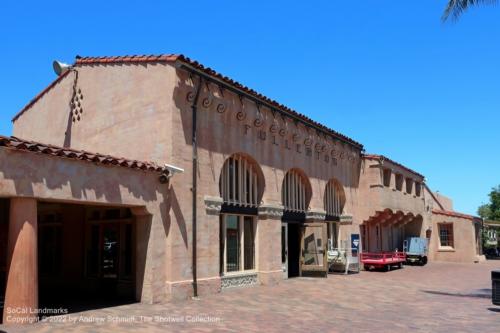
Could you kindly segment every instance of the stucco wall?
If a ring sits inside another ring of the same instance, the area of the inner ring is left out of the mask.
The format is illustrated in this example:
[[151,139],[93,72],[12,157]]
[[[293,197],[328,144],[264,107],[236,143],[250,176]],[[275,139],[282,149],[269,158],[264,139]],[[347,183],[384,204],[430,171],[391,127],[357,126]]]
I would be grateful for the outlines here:
[[[359,190],[359,200],[355,210],[355,214],[361,222],[365,222],[366,228],[366,236],[363,248],[368,251],[391,251],[397,248],[401,251],[403,239],[412,236],[425,237],[425,232],[431,224],[431,219],[429,211],[427,197],[424,192],[423,179],[420,175],[413,173],[406,169],[387,160],[365,157],[362,162]],[[402,189],[396,189],[396,173],[403,176]],[[390,180],[389,184],[384,184],[384,169],[391,170]],[[411,179],[412,186],[410,194],[407,192],[406,183],[407,179]],[[419,197],[417,196],[415,183],[422,184]],[[382,236],[377,236],[376,232],[377,224]]]
[[[411,193],[406,193],[406,186],[403,182],[403,190],[397,190],[395,186],[395,174],[402,174],[404,179],[410,178],[421,183],[424,181],[421,177],[387,161],[382,163],[378,160],[364,158],[362,164],[359,191],[359,196],[364,200],[360,200],[357,206],[357,213],[362,221],[366,220],[377,211],[382,211],[385,209],[390,209],[395,212],[400,211],[407,213],[412,213],[415,215],[424,215],[425,211],[425,199],[423,186],[419,197],[416,195],[414,183]],[[385,168],[392,170],[391,178],[391,182],[389,186],[384,186],[383,179],[383,171]]]
[[[185,298],[192,294],[192,132],[192,104],[199,78],[182,69],[165,64],[77,66],[78,78],[71,72],[14,122],[14,135],[28,139],[135,159],[174,164],[186,171],[172,177],[168,199],[164,186],[160,189],[155,176],[138,176],[134,171],[71,165],[76,162],[50,162],[38,171],[26,162],[42,158],[35,155],[8,164],[20,163],[20,170],[14,170],[6,164],[0,194],[38,196],[60,200],[145,205],[151,211],[153,222],[150,237],[155,259],[150,261],[159,277],[150,279],[156,298]],[[411,193],[407,193],[404,182],[401,192],[394,188],[395,173],[422,183],[421,177],[398,165],[371,159],[361,160],[359,149],[338,139],[325,136],[312,127],[291,119],[212,83],[203,82],[198,103],[198,175],[197,215],[198,273],[200,294],[220,290],[219,216],[206,213],[205,196],[220,197],[219,180],[223,164],[234,153],[246,154],[257,163],[262,173],[265,186],[261,204],[281,205],[282,183],[286,172],[293,168],[299,169],[307,176],[311,189],[310,210],[324,210],[324,194],[327,181],[335,179],[342,184],[346,199],[343,215],[353,215],[353,223],[340,226],[340,239],[349,240],[350,233],[359,233],[359,225],[378,212],[388,210],[422,216],[419,227],[407,225],[412,234],[423,236],[431,224],[432,201],[422,185],[421,196],[416,196],[414,184]],[[262,281],[276,281],[281,277],[280,219],[258,220],[257,270],[261,273]],[[70,104],[74,87],[77,92],[81,106],[76,114],[81,119],[73,121],[74,113]],[[392,169],[391,186],[383,186],[383,168]],[[23,180],[22,174],[31,176]],[[447,258],[444,254],[435,258]],[[1,154],[12,154],[2,150]]]
[[[75,86],[83,112],[77,112],[81,119],[73,122],[70,105],[76,73],[71,73],[47,93],[14,123],[14,135],[24,138],[119,156],[173,164],[187,170],[172,179],[171,195],[167,207],[170,224],[166,247],[166,276],[167,290],[179,289],[177,294],[187,296],[191,292],[192,218],[191,198],[192,162],[191,134],[192,130],[191,107],[194,88],[198,78],[168,64],[124,65],[77,66],[78,76]],[[219,196],[219,176],[224,162],[232,153],[246,153],[260,164],[265,181],[265,189],[262,201],[267,204],[281,204],[281,187],[285,172],[292,168],[299,168],[307,175],[312,189],[310,208],[324,210],[323,199],[326,183],[335,177],[344,187],[346,198],[344,213],[352,214],[356,203],[359,178],[360,152],[348,144],[319,136],[316,130],[282,117],[263,107],[259,110],[255,103],[211,84],[204,84],[199,99],[198,123],[199,129],[198,220],[198,271],[202,293],[206,279],[208,289],[217,289],[219,272],[219,217],[206,214],[204,196]],[[260,224],[261,235],[265,228],[276,238],[274,242],[280,245],[279,219]],[[266,267],[270,271],[279,269],[281,251],[270,251],[267,258],[276,267]],[[350,232],[358,232],[355,220],[353,226],[343,226],[340,233],[347,238]],[[261,131],[267,136],[264,141]]]
[[442,206],[444,210],[453,211],[453,203],[452,199],[437,192],[433,192],[434,195],[439,202],[441,206]]
[[120,167],[96,165],[92,163],[78,161],[33,153],[0,148],[0,197],[28,197],[43,201],[86,204],[122,206],[131,207],[136,217],[138,233],[138,257],[141,263],[138,279],[143,283],[140,298],[145,302],[159,302],[166,299],[167,293],[164,285],[166,266],[166,238],[170,229],[170,221],[167,211],[169,203],[168,186],[160,184],[157,173],[138,171]]
[[[476,240],[473,221],[467,219],[442,215],[440,214],[432,214],[432,233],[429,252],[429,255],[432,260],[440,261],[459,262],[471,263],[478,260],[476,248]],[[453,226],[453,232],[454,244],[453,248],[444,248],[440,246],[439,230],[438,225],[441,223],[451,223]]]
[[[258,109],[255,103],[245,98],[241,98],[229,91],[220,89],[216,85],[204,83],[199,97],[198,114],[198,220],[199,277],[207,279],[219,276],[219,217],[206,215],[204,196],[220,197],[219,180],[224,161],[234,153],[240,153],[250,156],[260,167],[265,183],[265,188],[262,203],[281,205],[281,195],[282,183],[285,173],[292,168],[299,168],[308,176],[312,190],[312,197],[309,205],[311,209],[324,209],[323,198],[327,181],[334,178],[342,183],[346,196],[345,213],[352,213],[356,201],[359,172],[359,151],[337,140],[329,141],[318,137],[315,130],[308,130],[304,126],[275,114],[265,107]],[[178,217],[185,222],[188,246],[183,245],[181,237],[170,238],[173,261],[179,263],[179,269],[172,270],[171,281],[189,279],[191,272],[181,263],[190,262],[191,208],[192,150],[191,140],[192,128],[192,98],[199,80],[196,75],[191,81],[187,72],[179,69],[177,73],[179,78],[173,97],[178,110],[172,114],[172,127],[175,140],[172,153],[172,163],[187,170],[174,178],[173,183],[180,213]],[[281,220],[258,220],[258,242],[268,245],[260,247],[259,271],[273,272],[277,276],[281,276],[280,226]],[[311,141],[311,155],[307,156],[304,141],[308,137]],[[319,149],[325,144],[325,150],[320,153],[314,150],[317,143]],[[292,138],[295,133],[300,137]]]
[[69,73],[62,78],[49,90],[44,94],[32,105],[25,110],[13,123],[13,135],[21,138],[59,146],[63,146],[65,142],[65,132],[67,131],[69,124],[68,120],[71,112],[70,105],[75,77],[75,73]]
[[[172,93],[175,80],[174,67],[164,64],[146,64],[142,65],[117,64],[76,67],[78,74],[77,80],[75,72],[71,72],[17,119],[13,126],[13,135],[18,137],[55,145],[68,147],[133,159],[157,162],[161,164],[168,162],[171,151],[171,125]],[[79,107],[77,112],[70,104],[73,94],[73,87],[77,91]],[[73,117],[81,119],[73,122]]]

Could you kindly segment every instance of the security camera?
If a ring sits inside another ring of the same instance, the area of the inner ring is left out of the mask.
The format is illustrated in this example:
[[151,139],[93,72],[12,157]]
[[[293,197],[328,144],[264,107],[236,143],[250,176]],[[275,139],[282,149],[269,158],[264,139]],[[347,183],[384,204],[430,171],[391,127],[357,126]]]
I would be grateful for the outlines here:
[[160,183],[164,184],[168,182],[173,175],[177,173],[183,173],[184,171],[184,169],[172,165],[166,164],[165,165],[161,175],[160,174],[159,179]]
[[185,171],[182,168],[167,164],[165,164],[164,169],[169,172],[170,177],[174,175],[175,174],[179,173],[183,173]]
[[159,177],[159,182],[162,184],[166,184],[168,181],[170,177],[170,176],[168,172],[169,171],[164,171]]

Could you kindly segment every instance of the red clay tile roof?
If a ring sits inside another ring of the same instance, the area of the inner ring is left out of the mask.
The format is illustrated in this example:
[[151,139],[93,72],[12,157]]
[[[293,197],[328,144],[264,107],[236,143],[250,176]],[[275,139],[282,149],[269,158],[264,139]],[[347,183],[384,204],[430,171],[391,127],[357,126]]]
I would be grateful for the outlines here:
[[91,65],[102,64],[145,63],[166,62],[171,63],[177,61],[204,73],[209,76],[221,81],[270,105],[283,112],[304,122],[314,126],[341,140],[351,144],[362,150],[363,145],[344,135],[327,127],[320,123],[315,121],[308,117],[295,111],[284,105],[279,103],[236,81],[219,73],[214,70],[199,63],[181,54],[165,54],[163,55],[146,55],[124,56],[90,57],[76,57],[75,66]]
[[21,139],[14,137],[10,137],[0,136],[0,147],[22,151],[26,151],[31,152],[66,158],[83,161],[92,162],[105,165],[112,165],[134,169],[141,170],[158,172],[162,172],[163,168],[151,162],[144,162],[95,153],[92,153],[80,150],[76,150],[69,148],[64,148]]
[[[77,56],[74,66],[94,65],[103,64],[112,64],[133,63],[131,64],[166,62],[170,63],[178,61],[219,80],[235,88],[269,104],[279,110],[314,126],[341,140],[351,144],[362,150],[363,145],[344,135],[319,123],[304,115],[299,113],[292,109],[253,90],[234,80],[219,73],[214,70],[199,63],[181,54],[164,54],[162,55],[143,55],[121,56],[91,57],[83,57]],[[32,100],[20,111],[13,117],[12,121],[16,121],[21,115],[46,93],[65,77],[71,71],[67,71],[53,82]]]
[[481,218],[480,217],[464,214],[452,211],[441,210],[433,209],[432,212],[434,214],[444,215],[447,216],[461,218],[472,220],[476,220]]
[[401,164],[382,155],[368,154],[363,154],[363,158],[369,159],[382,160],[386,160],[393,164],[398,166],[422,178],[426,178],[423,175]]

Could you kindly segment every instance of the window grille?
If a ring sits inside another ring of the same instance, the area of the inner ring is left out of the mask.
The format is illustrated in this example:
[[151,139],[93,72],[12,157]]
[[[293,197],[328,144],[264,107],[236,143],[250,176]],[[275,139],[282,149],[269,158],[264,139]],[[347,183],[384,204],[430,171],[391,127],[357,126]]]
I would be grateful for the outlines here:
[[306,203],[306,182],[303,176],[301,176],[296,170],[292,170],[286,173],[283,183],[282,194],[282,202],[285,210],[297,212],[304,212],[307,210]]
[[325,192],[324,201],[325,208],[327,215],[341,217],[345,201],[343,190],[341,185],[337,181],[333,180],[327,183]]
[[248,207],[258,207],[258,179],[254,164],[249,161],[241,155],[234,155],[226,160],[223,167],[220,182],[220,189],[222,196],[224,202],[228,204],[237,205]]
[[443,247],[453,247],[454,245],[453,232],[453,226],[450,222],[445,224],[439,224],[439,229],[440,245]]

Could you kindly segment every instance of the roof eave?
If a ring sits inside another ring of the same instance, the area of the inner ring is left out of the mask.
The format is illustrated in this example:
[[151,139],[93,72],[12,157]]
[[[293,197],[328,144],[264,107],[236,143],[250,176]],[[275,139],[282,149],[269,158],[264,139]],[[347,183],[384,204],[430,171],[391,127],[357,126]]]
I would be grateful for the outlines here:
[[362,158],[377,160],[384,161],[388,161],[388,162],[393,164],[396,166],[400,167],[405,170],[417,176],[421,177],[424,182],[425,180],[425,176],[413,170],[408,167],[389,158],[383,155],[371,154],[363,154]]
[[346,139],[333,130],[329,130],[325,128],[322,128],[304,119],[297,115],[295,115],[285,108],[275,105],[266,98],[256,96],[243,89],[237,87],[233,84],[229,83],[215,75],[211,75],[193,65],[182,56],[175,60],[176,67],[192,71],[218,84],[224,85],[226,87],[230,87],[230,90],[238,94],[243,94],[249,98],[271,109],[280,111],[289,117],[297,120],[322,132],[325,132],[330,135],[343,142],[353,146],[361,150],[363,149],[363,145],[353,140]]

